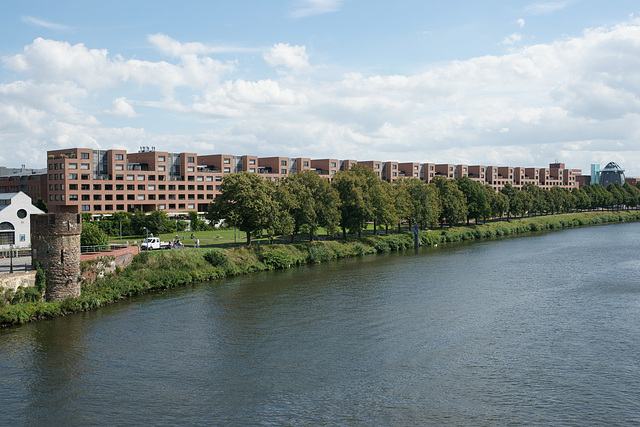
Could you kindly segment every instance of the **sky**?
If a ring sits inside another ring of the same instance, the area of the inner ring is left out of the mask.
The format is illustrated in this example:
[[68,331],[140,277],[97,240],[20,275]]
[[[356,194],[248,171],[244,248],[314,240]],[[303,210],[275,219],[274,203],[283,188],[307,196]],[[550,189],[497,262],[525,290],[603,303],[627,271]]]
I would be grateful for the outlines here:
[[47,150],[77,147],[138,151],[140,147],[154,147],[159,151],[198,153],[444,163],[478,165],[544,167],[557,160],[588,175],[591,163],[617,162],[629,176],[640,177],[640,4],[635,0],[588,0],[508,1],[354,0],[106,1],[5,1],[0,19],[0,166],[38,168],[45,166]]

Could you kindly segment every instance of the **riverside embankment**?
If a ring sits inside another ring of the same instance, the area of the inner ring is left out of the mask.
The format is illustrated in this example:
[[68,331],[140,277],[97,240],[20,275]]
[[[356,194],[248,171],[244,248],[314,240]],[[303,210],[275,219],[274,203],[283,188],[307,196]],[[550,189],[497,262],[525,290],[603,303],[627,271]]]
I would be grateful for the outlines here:
[[[288,244],[259,245],[250,247],[207,248],[179,251],[145,252],[137,255],[131,264],[123,270],[94,281],[85,283],[80,296],[59,302],[19,302],[10,305],[3,299],[4,306],[0,308],[0,325],[22,324],[33,320],[89,310],[129,297],[149,292],[237,275],[315,263],[356,256],[405,250],[413,247],[414,241],[412,233],[395,233],[395,234]],[[575,227],[640,220],[640,211],[621,211],[617,212],[591,212],[522,218],[493,222],[482,225],[472,225],[424,231],[420,231],[420,243],[425,246],[483,239],[487,239]]]

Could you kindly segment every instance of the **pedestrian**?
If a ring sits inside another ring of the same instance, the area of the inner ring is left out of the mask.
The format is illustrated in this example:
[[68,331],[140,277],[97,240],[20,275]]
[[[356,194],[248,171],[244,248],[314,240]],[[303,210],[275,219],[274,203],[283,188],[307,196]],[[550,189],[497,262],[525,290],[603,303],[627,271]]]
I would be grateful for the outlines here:
[[196,239],[195,243],[195,247],[198,248],[199,248],[200,244],[199,239]]

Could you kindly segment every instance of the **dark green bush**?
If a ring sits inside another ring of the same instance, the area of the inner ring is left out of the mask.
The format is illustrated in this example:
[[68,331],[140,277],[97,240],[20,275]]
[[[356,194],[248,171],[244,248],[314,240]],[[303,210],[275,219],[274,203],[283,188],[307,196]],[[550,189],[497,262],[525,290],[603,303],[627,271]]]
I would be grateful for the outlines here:
[[225,254],[221,251],[216,250],[212,250],[205,253],[203,257],[210,264],[215,267],[224,267],[228,265],[228,260]]
[[308,251],[308,263],[317,263],[327,261],[331,259],[331,255],[327,249],[322,245],[313,244],[309,246]]
[[260,258],[261,262],[262,262],[270,268],[277,269],[287,268],[296,263],[292,257],[280,250],[275,249],[273,250],[266,250],[261,253]]

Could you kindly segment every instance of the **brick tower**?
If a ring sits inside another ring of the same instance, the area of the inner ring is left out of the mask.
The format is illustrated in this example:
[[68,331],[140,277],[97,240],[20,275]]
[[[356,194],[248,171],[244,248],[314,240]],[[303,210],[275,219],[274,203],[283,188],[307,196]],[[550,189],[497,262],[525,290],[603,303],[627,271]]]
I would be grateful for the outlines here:
[[70,296],[75,297],[80,294],[80,239],[82,228],[81,215],[69,213],[31,215],[31,234],[32,256],[33,263],[39,262],[47,276],[46,301],[60,301]]

